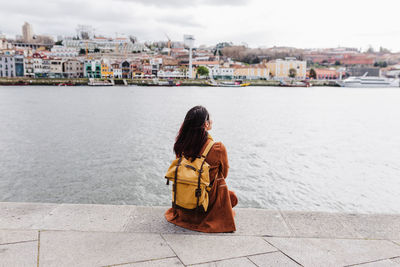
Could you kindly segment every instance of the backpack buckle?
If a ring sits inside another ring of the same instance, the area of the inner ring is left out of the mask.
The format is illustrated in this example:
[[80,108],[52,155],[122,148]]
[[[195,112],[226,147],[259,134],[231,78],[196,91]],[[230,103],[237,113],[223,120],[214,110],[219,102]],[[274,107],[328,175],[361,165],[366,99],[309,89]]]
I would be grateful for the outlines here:
[[196,189],[195,191],[195,195],[196,197],[200,197],[201,195],[201,189]]

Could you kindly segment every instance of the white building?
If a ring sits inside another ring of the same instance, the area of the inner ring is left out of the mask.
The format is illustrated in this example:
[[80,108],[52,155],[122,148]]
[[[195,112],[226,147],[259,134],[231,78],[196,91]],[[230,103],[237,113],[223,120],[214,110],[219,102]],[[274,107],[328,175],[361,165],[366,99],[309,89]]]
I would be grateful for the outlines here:
[[52,47],[51,50],[50,56],[60,58],[68,58],[77,57],[78,55],[79,54],[77,49],[75,48],[67,47],[60,45],[56,45]]
[[162,70],[158,71],[157,76],[157,77],[162,78],[184,78],[186,77],[185,73],[181,71],[176,69],[177,70]]
[[81,49],[85,49],[87,48],[89,52],[93,52],[96,48],[100,50],[100,52],[109,52],[122,53],[120,54],[126,53],[146,51],[148,50],[143,44],[137,43],[132,43],[129,38],[112,38],[100,37],[96,37],[89,40],[74,40],[70,38],[63,40],[63,46],[70,48],[74,48],[77,52]]
[[0,77],[14,77],[16,76],[15,65],[14,57],[11,55],[0,55]]

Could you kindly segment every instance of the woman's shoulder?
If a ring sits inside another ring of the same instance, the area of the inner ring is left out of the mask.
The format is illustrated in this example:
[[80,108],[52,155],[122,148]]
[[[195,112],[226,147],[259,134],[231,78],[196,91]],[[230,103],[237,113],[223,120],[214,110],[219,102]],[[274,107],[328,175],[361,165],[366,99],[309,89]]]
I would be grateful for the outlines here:
[[212,150],[217,151],[225,151],[226,149],[225,145],[220,141],[218,142],[214,142],[214,145],[212,146]]

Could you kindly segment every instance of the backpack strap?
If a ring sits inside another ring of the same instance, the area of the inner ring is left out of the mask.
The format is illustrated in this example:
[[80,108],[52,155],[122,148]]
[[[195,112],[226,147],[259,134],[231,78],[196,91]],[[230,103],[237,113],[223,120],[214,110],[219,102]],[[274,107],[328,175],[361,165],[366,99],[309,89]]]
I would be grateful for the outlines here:
[[201,176],[203,172],[203,166],[206,160],[206,157],[211,148],[214,144],[216,142],[212,141],[211,140],[205,149],[202,155],[202,156],[204,159],[199,170],[198,180],[198,184],[197,188],[195,192],[195,195],[197,199],[196,210],[199,208],[199,199],[201,195],[201,191],[200,184]]
[[176,166],[174,178],[174,183],[173,187],[174,193],[174,199],[172,207],[173,207],[175,213],[176,211],[176,203],[177,187],[177,177],[178,169],[180,165],[182,160],[182,156],[181,156],[178,161],[177,165]]
[[201,157],[206,158],[206,157],[211,149],[215,142],[214,141],[210,141],[206,148],[205,149]]

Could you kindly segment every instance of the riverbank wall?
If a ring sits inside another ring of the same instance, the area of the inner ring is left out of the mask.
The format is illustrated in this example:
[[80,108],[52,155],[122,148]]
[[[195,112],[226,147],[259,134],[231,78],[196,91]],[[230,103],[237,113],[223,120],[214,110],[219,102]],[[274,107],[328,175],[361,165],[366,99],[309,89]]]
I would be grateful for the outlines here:
[[[88,85],[89,79],[85,78],[34,78],[20,77],[8,78],[2,77],[0,80],[0,85],[7,86],[15,85],[26,86],[30,85],[35,86],[56,86],[60,85],[81,86]],[[153,84],[151,79],[114,79],[116,85],[125,85],[124,80],[126,81],[128,85],[147,86],[152,86]],[[175,80],[175,82],[181,81],[181,86],[210,86],[208,80],[189,80],[186,79],[182,80]],[[279,81],[273,80],[251,80],[249,81],[245,81],[250,83],[250,86],[279,86]],[[309,82],[314,86],[338,86],[335,81],[326,81],[314,80]]]
[[311,212],[235,208],[236,214],[235,218],[237,231],[233,233],[217,234],[207,234],[190,231],[166,222],[164,212],[170,207],[149,207],[126,205],[72,204],[0,202],[0,266],[167,266],[358,266],[362,267],[379,266],[398,266],[400,262],[400,215],[392,214],[366,214]]

